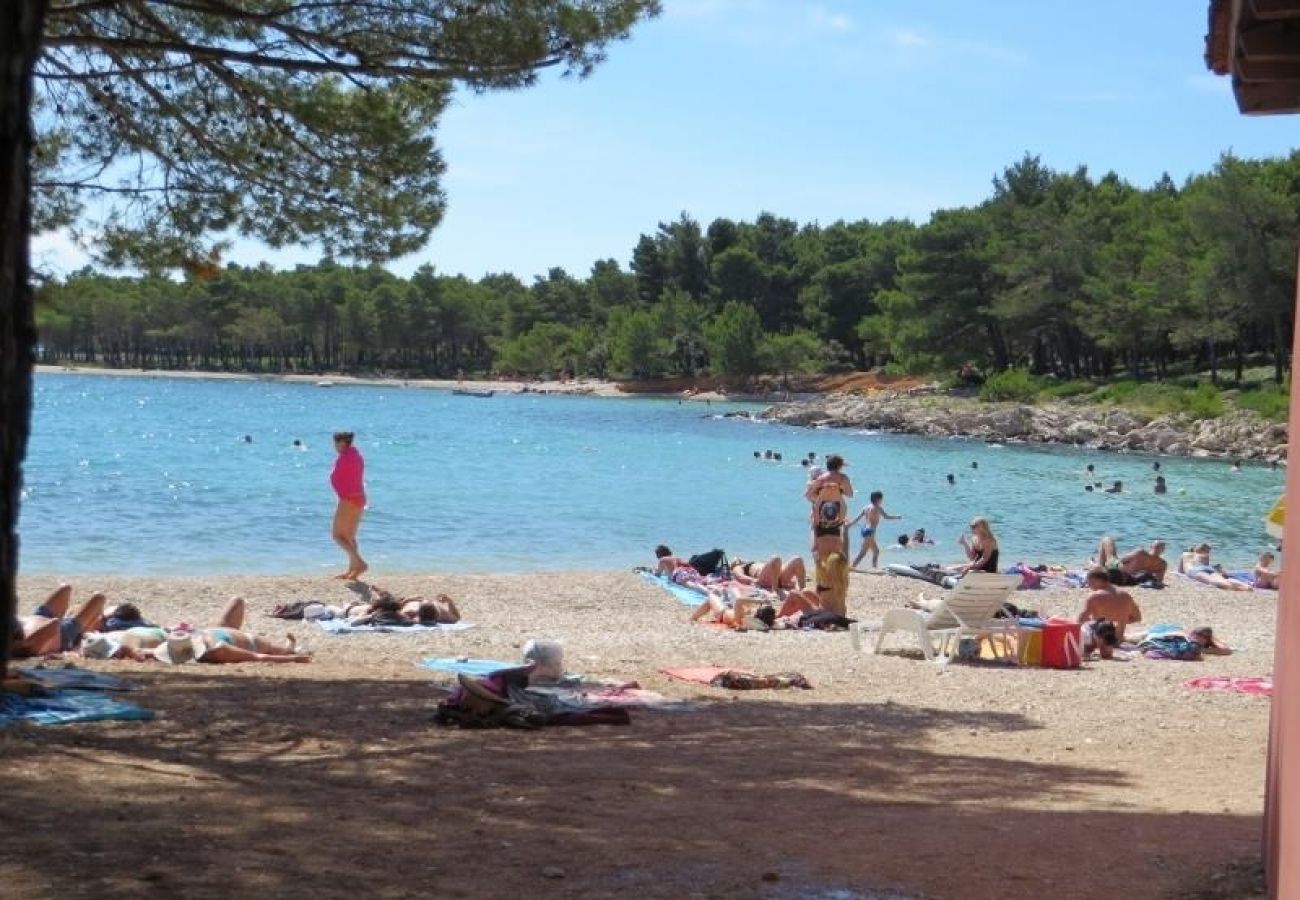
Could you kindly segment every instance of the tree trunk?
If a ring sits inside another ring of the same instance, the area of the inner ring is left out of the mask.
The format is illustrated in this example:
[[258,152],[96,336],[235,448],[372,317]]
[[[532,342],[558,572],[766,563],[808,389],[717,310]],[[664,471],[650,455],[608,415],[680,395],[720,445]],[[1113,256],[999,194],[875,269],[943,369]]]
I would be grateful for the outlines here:
[[8,0],[0,5],[0,480],[0,624],[7,634],[0,641],[0,672],[7,667],[9,652],[8,631],[17,609],[15,582],[19,559],[18,517],[22,482],[22,466],[29,434],[32,393],[32,374],[36,337],[29,257],[31,229],[30,184],[32,73],[39,50],[48,0]]

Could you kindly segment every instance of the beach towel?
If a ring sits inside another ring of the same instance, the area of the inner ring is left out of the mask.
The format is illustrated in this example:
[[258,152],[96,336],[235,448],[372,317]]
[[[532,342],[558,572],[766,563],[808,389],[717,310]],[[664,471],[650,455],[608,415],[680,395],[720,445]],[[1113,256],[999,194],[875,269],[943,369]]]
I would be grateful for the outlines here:
[[520,664],[489,659],[451,658],[430,657],[421,661],[418,665],[423,668],[435,671],[482,676],[486,676],[503,669],[511,668]]
[[344,620],[334,620],[317,620],[320,628],[330,634],[339,635],[347,634],[370,633],[423,634],[436,632],[451,633],[461,632],[474,628],[473,624],[461,622],[448,624],[426,625],[415,624],[403,626],[369,625],[350,625]]
[[118,677],[74,667],[51,668],[37,667],[14,670],[19,676],[47,688],[66,688],[88,690],[115,691],[127,691],[137,689],[137,685]]
[[1271,677],[1221,676],[1203,676],[1189,679],[1183,682],[1184,687],[1195,690],[1231,692],[1263,696],[1271,696],[1273,692],[1273,685]]
[[680,680],[734,690],[763,689],[775,689],[791,687],[811,689],[811,686],[803,676],[798,673],[782,673],[771,675],[759,675],[738,669],[714,667],[682,667],[659,669],[661,673]]
[[726,668],[716,667],[680,667],[676,668],[663,668],[658,670],[671,678],[689,682],[708,685],[718,676],[731,670]]
[[109,720],[150,720],[155,716],[153,711],[120,701],[96,691],[63,690],[46,697],[28,697],[0,693],[0,728],[22,721],[40,725],[58,725]]
[[647,581],[668,592],[681,603],[693,607],[698,607],[705,599],[705,595],[699,592],[678,584],[647,570],[642,570],[637,573]]
[[556,685],[529,685],[527,690],[531,693],[552,697],[574,708],[598,707],[629,708],[676,708],[688,705],[684,702],[667,697],[657,692],[638,688],[634,683],[630,685],[587,685],[579,684],[574,686]]

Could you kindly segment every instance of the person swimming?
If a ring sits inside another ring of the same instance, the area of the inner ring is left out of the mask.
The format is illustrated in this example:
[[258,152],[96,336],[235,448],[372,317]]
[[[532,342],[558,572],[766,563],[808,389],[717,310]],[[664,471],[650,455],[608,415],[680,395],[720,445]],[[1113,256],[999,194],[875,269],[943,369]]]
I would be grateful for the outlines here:
[[1106,489],[1104,493],[1113,494],[1123,493],[1122,481],[1116,480],[1111,487]]
[[955,485],[955,476],[951,473],[946,474],[946,480],[949,485]]
[[1154,493],[1159,494],[1166,494],[1168,489],[1164,476],[1158,475],[1155,480]]

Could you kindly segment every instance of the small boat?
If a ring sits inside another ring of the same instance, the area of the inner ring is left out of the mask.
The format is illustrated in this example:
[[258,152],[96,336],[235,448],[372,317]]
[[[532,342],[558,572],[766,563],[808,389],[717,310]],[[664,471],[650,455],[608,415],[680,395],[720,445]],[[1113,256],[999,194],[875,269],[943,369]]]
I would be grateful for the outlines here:
[[488,398],[493,396],[495,391],[491,389],[453,389],[452,394],[456,395],[477,397],[482,398]]
[[317,381],[316,384],[317,387],[324,387],[326,388],[334,386],[334,382],[327,380]]

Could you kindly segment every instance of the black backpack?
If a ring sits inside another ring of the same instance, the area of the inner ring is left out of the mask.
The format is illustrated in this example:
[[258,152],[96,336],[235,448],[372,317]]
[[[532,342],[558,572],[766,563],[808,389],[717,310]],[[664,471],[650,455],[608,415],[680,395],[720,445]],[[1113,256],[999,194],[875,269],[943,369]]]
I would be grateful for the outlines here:
[[689,558],[688,564],[703,576],[709,576],[727,572],[729,568],[724,551],[720,549],[714,549],[707,552],[695,555]]

